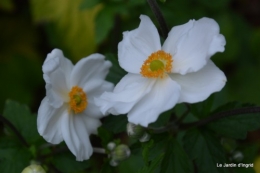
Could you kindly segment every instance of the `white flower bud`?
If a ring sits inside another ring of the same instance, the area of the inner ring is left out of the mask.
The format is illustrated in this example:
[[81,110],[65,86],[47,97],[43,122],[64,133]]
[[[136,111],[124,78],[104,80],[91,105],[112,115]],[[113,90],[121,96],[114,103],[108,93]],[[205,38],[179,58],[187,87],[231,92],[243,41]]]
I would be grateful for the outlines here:
[[140,142],[146,142],[150,140],[150,135],[148,133],[144,133],[142,137],[140,138],[139,139]]
[[239,151],[235,151],[233,154],[232,159],[237,162],[241,162],[243,160],[244,156],[243,156],[242,152]]
[[112,160],[117,161],[115,162],[121,161],[126,159],[130,156],[131,152],[128,146],[123,144],[119,145],[118,145],[111,154],[112,158]]
[[114,148],[116,147],[116,144],[113,142],[109,142],[107,145],[107,149],[111,151],[115,149]]
[[45,170],[39,165],[33,164],[25,168],[22,172],[23,173],[46,173]]
[[118,165],[118,162],[112,159],[110,162],[110,165],[115,167],[116,166]]
[[129,122],[127,125],[127,133],[129,137],[136,138],[138,139],[143,136],[145,132],[145,128],[139,125],[135,125],[135,124]]

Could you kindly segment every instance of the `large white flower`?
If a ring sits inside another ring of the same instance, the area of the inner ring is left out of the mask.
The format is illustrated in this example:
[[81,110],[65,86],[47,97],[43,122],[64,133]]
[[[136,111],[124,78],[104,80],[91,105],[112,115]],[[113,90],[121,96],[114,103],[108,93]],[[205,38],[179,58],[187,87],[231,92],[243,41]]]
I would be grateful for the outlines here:
[[219,26],[213,19],[203,18],[197,21],[191,20],[187,23],[182,25],[173,27],[169,33],[167,38],[161,47],[158,31],[148,16],[140,15],[141,22],[138,28],[131,31],[127,31],[123,33],[123,39],[118,46],[118,57],[120,66],[128,72],[116,86],[113,92],[106,92],[95,102],[100,106],[103,113],[111,113],[115,115],[128,113],[128,118],[129,122],[146,126],[150,123],[156,121],[158,117],[161,113],[170,109],[178,103],[184,102],[191,103],[199,102],[205,100],[208,96],[214,92],[220,91],[224,86],[226,82],[226,78],[223,72],[217,68],[209,58],[217,52],[223,52],[226,42],[224,36],[219,33]]
[[104,60],[104,56],[100,54],[94,54],[82,59],[74,66],[70,60],[66,59],[61,51],[55,48],[47,57],[43,65],[43,76],[46,83],[46,96],[42,101],[38,113],[37,123],[38,131],[43,138],[50,143],[57,144],[64,140],[71,152],[75,155],[77,160],[80,161],[87,159],[92,155],[93,151],[88,135],[97,133],[97,129],[101,124],[99,118],[103,117],[103,116],[98,107],[94,103],[94,97],[98,97],[105,91],[112,91],[114,85],[104,80],[111,66],[110,62]]

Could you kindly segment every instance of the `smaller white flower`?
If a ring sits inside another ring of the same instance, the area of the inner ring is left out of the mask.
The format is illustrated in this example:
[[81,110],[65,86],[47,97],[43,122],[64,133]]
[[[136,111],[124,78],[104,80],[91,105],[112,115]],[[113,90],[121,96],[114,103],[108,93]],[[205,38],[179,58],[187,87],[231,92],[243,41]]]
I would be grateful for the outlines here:
[[93,152],[93,149],[89,140],[89,134],[97,134],[97,129],[101,124],[99,119],[103,116],[98,107],[94,103],[94,97],[98,97],[105,91],[112,91],[114,85],[104,80],[111,66],[110,62],[104,60],[104,56],[100,54],[94,54],[82,59],[74,66],[71,61],[65,58],[61,50],[55,48],[47,57],[43,65],[43,76],[46,83],[46,96],[42,101],[38,112],[37,125],[39,134],[47,141],[54,144],[58,144],[64,140],[70,150],[76,157],[78,161],[89,159]]
[[226,82],[226,76],[209,58],[217,52],[223,52],[226,42],[224,36],[219,33],[219,26],[213,19],[207,18],[202,18],[196,21],[192,20],[185,24],[173,27],[169,33],[164,43],[161,44],[159,35],[156,28],[148,16],[140,15],[141,22],[138,28],[131,31],[127,31],[123,33],[123,39],[118,46],[118,58],[120,66],[129,73],[123,77],[112,92],[106,92],[95,102],[100,106],[103,113],[111,113],[115,115],[123,114],[127,114],[129,122],[146,127],[151,123],[157,120],[158,116],[163,112],[172,108],[178,103],[186,102],[189,103],[194,103],[202,101],[206,99],[213,93],[221,90],[224,86]]

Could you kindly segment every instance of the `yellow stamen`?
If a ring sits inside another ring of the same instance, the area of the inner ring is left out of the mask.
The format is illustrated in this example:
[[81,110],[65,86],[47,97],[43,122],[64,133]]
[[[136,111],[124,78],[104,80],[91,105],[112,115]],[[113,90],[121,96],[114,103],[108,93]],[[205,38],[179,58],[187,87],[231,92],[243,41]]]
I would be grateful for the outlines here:
[[87,101],[87,97],[85,91],[84,93],[83,89],[77,86],[74,86],[69,93],[70,100],[69,103],[70,107],[69,111],[71,111],[72,110],[75,114],[83,112],[86,108],[88,103]]
[[142,65],[140,73],[142,74],[142,76],[149,78],[158,78],[158,77],[162,78],[164,77],[166,73],[170,73],[172,69],[172,61],[173,63],[172,57],[170,54],[165,52],[161,50],[158,51],[153,53],[145,60],[143,65]]

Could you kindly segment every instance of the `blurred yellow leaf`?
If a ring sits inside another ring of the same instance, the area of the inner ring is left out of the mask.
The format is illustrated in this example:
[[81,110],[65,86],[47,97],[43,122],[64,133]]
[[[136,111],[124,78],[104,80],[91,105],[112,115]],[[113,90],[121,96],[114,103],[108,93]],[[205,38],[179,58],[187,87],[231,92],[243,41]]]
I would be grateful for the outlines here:
[[258,157],[254,162],[254,169],[256,173],[260,173],[260,157]]
[[59,48],[65,49],[65,53],[67,50],[69,55],[74,59],[72,60],[77,60],[88,55],[92,53],[96,50],[95,35],[95,22],[94,24],[95,17],[98,11],[102,8],[100,4],[91,9],[85,10],[80,10],[81,0],[31,0],[31,6],[33,17],[35,22],[45,22],[45,21],[54,23],[55,30],[56,30],[55,34],[58,34],[59,42]]
[[9,12],[14,10],[14,5],[12,1],[13,0],[0,0],[0,9],[3,9],[5,11],[9,11]]

